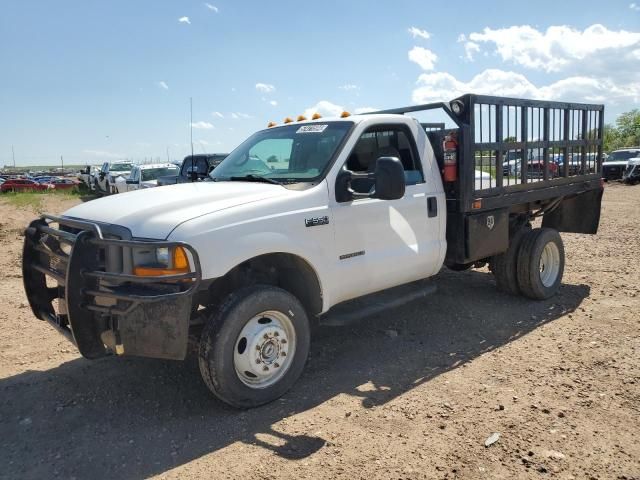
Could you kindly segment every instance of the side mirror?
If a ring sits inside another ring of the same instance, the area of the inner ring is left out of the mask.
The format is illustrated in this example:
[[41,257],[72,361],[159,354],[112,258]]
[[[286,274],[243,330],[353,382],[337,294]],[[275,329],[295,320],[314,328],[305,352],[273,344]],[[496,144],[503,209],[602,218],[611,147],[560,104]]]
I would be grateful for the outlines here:
[[400,160],[396,157],[381,157],[377,159],[375,173],[375,190],[371,197],[386,200],[394,200],[402,198],[405,193],[405,182],[404,169]]
[[[343,167],[337,176],[335,189],[336,201],[341,203],[353,201],[354,199],[367,198],[377,198],[383,200],[394,200],[402,198],[405,192],[405,178],[403,165],[399,159],[395,157],[379,157],[376,163],[376,168],[375,172],[353,172]],[[354,191],[350,183],[356,179],[361,179],[369,181],[374,185],[371,191],[366,193]]]

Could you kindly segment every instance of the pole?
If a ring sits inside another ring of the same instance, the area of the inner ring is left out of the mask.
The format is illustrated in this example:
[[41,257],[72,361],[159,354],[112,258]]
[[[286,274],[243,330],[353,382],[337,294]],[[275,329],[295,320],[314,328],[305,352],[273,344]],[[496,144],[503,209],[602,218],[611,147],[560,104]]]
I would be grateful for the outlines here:
[[13,166],[14,168],[16,167],[15,160],[15,156],[14,147],[12,144],[12,156]]
[[63,157],[61,154],[60,158],[61,160],[62,174],[64,174],[64,164]]
[[194,161],[193,154],[194,156],[193,137],[193,106],[192,97],[190,97],[190,132],[191,154],[191,181],[193,181],[194,175]]
[[170,163],[169,148],[169,146],[167,146],[166,149],[167,159],[167,163]]

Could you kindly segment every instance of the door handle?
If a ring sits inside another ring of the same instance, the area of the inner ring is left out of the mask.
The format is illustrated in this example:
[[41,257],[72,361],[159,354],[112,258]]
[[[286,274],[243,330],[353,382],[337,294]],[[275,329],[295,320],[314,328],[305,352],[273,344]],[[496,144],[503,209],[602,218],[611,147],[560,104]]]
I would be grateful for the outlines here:
[[427,200],[428,217],[431,218],[436,217],[438,213],[437,210],[437,197],[428,197]]

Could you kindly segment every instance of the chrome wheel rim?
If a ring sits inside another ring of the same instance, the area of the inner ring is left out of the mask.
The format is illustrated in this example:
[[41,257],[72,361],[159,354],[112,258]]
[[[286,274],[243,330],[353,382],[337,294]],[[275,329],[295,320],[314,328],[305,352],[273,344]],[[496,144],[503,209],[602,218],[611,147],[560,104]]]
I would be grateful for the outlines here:
[[560,253],[556,243],[550,242],[545,245],[540,258],[540,277],[541,281],[545,287],[551,287],[556,281],[558,277],[560,268]]
[[236,340],[234,347],[234,365],[237,376],[248,387],[257,389],[266,388],[276,383],[285,375],[291,364],[295,353],[296,343],[295,329],[291,320],[286,314],[278,311],[265,311],[253,317],[245,324]]

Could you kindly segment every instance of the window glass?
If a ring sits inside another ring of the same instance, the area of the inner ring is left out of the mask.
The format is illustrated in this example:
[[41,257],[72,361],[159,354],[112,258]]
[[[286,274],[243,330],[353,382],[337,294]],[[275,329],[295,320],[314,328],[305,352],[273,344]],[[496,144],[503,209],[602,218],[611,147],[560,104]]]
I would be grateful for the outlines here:
[[[405,128],[392,126],[385,128],[377,128],[372,131],[365,132],[359,139],[346,162],[347,169],[356,172],[374,172],[377,159],[384,156],[395,157],[399,158],[403,165],[405,172],[405,181],[407,185],[411,185],[424,182],[423,177],[413,141]],[[363,193],[369,192],[375,182],[373,179],[354,179],[351,186],[356,192]]]
[[130,163],[116,163],[118,164],[113,164],[111,167],[111,171],[116,172],[124,172],[129,171],[132,169],[133,165]]
[[[157,168],[152,168],[148,169],[140,170],[142,178],[142,181],[146,181],[155,180],[162,176],[170,176],[177,175],[177,167],[161,167]],[[136,176],[139,177],[139,175]]]
[[256,133],[237,148],[216,167],[209,175],[215,180],[228,180],[232,177],[259,176],[286,182],[308,182],[321,177],[328,167],[333,156],[352,124],[350,121],[328,121],[330,122],[298,123],[264,130]]

